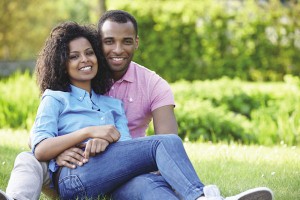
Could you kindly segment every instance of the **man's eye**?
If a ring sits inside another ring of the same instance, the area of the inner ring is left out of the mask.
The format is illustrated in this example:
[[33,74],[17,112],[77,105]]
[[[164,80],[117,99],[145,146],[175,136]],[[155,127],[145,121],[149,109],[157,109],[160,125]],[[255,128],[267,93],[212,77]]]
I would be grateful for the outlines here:
[[125,44],[132,44],[133,43],[132,40],[127,40],[126,39]]
[[105,39],[104,44],[107,44],[108,45],[113,43],[112,40],[106,40]]

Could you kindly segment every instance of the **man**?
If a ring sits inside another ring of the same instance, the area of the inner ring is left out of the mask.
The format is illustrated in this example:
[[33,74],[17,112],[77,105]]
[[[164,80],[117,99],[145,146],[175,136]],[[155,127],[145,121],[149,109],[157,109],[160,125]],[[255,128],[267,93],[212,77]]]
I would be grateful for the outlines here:
[[[139,43],[137,23],[133,16],[126,12],[117,10],[107,12],[99,19],[98,28],[102,41],[102,46],[106,59],[110,66],[113,75],[114,83],[108,95],[123,100],[129,127],[132,137],[141,137],[145,136],[145,132],[152,117],[155,133],[159,134],[177,133],[177,124],[174,113],[174,98],[170,88],[166,81],[153,72],[131,61]],[[49,179],[46,163],[39,163],[30,153],[21,153],[16,159],[14,167],[7,190],[7,195],[4,193],[0,194],[0,200],[5,199],[9,196],[16,199],[38,199],[41,191],[41,186],[49,184]],[[115,190],[112,194],[113,199],[153,199],[180,199],[159,173],[151,173],[139,176],[131,180],[119,188]],[[73,168],[79,166],[84,165],[83,151],[75,147],[64,152],[58,157],[56,161],[59,166],[64,166]],[[249,200],[261,199],[268,200],[272,200],[272,192],[266,188],[256,188],[230,198],[233,200],[237,200],[242,197]],[[222,199],[216,186],[208,186],[204,188],[204,196],[200,199]]]

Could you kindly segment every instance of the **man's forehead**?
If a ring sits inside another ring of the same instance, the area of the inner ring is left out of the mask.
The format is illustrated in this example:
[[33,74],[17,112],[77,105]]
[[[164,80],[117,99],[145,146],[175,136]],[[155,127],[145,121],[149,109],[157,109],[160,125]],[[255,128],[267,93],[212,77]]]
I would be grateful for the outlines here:
[[118,36],[127,37],[131,37],[129,38],[135,37],[135,30],[133,24],[129,21],[125,23],[119,23],[111,21],[105,21],[101,29],[102,36],[107,37],[114,37],[118,35]]

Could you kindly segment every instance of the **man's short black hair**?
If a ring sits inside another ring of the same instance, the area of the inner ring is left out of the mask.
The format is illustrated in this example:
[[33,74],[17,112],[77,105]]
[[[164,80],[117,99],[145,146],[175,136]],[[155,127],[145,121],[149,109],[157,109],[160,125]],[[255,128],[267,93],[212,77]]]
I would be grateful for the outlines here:
[[105,12],[101,17],[98,22],[98,32],[101,33],[102,25],[103,27],[104,22],[108,20],[113,22],[122,23],[126,23],[129,21],[133,24],[136,34],[137,37],[138,33],[138,27],[136,19],[130,14],[128,12],[121,10],[110,10],[106,12]]

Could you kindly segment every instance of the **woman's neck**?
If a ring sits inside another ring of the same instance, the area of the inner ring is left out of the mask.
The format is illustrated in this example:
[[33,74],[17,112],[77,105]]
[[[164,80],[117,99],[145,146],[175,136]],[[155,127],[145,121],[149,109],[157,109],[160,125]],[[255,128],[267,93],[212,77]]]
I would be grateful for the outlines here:
[[92,91],[91,84],[75,84],[77,85],[73,85],[84,90],[90,94],[91,94],[91,89]]

